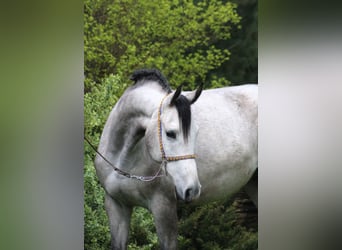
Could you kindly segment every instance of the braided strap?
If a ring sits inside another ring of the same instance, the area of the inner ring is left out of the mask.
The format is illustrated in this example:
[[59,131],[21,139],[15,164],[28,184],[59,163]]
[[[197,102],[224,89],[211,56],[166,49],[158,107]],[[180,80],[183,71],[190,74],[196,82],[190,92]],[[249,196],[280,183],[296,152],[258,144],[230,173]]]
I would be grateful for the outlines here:
[[167,162],[183,160],[190,159],[195,159],[197,155],[193,154],[177,156],[166,156],[162,141],[162,129],[161,120],[162,106],[163,102],[168,95],[167,95],[161,100],[158,112],[158,118],[157,123],[158,121],[157,129],[158,131],[159,145],[162,157],[162,161],[166,161]]
[[162,159],[166,159],[166,156],[163,145],[162,140],[161,118],[162,105],[164,100],[165,100],[168,95],[167,95],[163,97],[161,101],[159,107],[158,112],[157,123],[158,121],[157,129],[159,141],[159,145],[162,156]]
[[194,154],[190,154],[190,155],[174,156],[170,156],[166,157],[166,159],[168,162],[173,161],[183,160],[190,159],[195,159],[196,157],[196,155]]

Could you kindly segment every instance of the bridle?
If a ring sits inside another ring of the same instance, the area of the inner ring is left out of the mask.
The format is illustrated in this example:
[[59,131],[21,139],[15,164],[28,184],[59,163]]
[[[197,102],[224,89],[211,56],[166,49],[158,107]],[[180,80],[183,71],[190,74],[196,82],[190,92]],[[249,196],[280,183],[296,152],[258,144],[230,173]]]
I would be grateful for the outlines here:
[[[154,175],[150,176],[142,176],[134,175],[120,169],[115,166],[95,148],[89,140],[85,137],[84,138],[94,151],[113,168],[113,170],[117,172],[119,174],[128,178],[135,179],[146,182],[148,182],[152,181],[156,179],[167,175],[167,169],[166,171],[167,163],[171,161],[176,161],[190,159],[195,159],[196,155],[195,154],[191,154],[178,156],[166,156],[166,154],[163,146],[162,137],[162,126],[161,121],[162,105],[164,101],[168,95],[167,95],[163,97],[159,106],[158,115],[158,124],[157,126],[159,143],[162,159],[160,166],[158,170]],[[165,175],[160,173],[163,168],[164,168]]]
[[158,130],[159,144],[162,157],[162,162],[166,162],[182,160],[191,159],[195,159],[196,157],[196,155],[195,154],[191,154],[179,156],[166,156],[166,154],[163,146],[162,137],[162,127],[161,120],[162,106],[163,102],[166,98],[169,95],[166,95],[161,101],[158,112]]

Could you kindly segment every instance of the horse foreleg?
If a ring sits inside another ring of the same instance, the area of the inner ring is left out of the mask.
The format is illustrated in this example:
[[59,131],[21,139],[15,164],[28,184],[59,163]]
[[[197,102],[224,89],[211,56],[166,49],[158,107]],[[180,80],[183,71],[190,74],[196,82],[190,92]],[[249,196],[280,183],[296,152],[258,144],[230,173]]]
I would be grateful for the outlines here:
[[155,223],[161,249],[166,250],[170,250],[177,249],[177,239],[178,231],[177,226],[178,222],[177,217],[177,207],[176,200],[172,201],[168,200],[164,197],[161,196],[156,198],[152,201],[150,209],[153,215]]
[[131,207],[128,207],[114,200],[106,193],[105,200],[105,207],[109,220],[111,236],[111,245],[112,249],[126,249],[127,247],[128,236],[132,209]]

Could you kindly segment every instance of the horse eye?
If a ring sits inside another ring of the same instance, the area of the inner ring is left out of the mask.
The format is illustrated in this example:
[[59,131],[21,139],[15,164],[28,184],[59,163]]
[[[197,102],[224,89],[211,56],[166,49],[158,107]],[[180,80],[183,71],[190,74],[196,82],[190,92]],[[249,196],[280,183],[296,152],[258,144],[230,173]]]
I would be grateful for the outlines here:
[[169,131],[167,132],[166,133],[167,137],[174,139],[176,139],[176,133],[173,131]]

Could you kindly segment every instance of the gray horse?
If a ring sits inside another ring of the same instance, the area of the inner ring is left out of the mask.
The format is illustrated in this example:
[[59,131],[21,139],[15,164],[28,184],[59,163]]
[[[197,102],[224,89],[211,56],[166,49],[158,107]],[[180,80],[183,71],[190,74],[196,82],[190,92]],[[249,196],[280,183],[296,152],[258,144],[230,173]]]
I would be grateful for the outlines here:
[[105,190],[105,208],[110,221],[111,241],[113,249],[126,249],[131,215],[134,206],[146,207],[153,214],[161,249],[177,249],[177,200],[199,204],[230,196],[245,186],[253,201],[257,202],[257,182],[249,181],[257,169],[258,143],[257,135],[258,127],[258,109],[257,100],[258,90],[256,85],[248,85],[215,89],[202,91],[201,87],[194,92],[182,92],[180,86],[176,91],[172,91],[165,77],[157,70],[138,70],[132,75],[133,85],[127,89],[112,110],[104,127],[95,161],[96,171],[101,184]]

